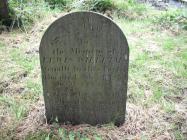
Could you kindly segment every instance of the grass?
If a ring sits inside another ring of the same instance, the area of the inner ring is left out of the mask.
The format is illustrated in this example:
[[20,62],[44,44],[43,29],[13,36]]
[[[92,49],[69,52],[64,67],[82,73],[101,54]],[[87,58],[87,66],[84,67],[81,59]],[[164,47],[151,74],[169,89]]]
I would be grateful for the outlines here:
[[[186,52],[186,41],[183,35],[177,36],[167,35],[170,33],[161,32],[160,30],[156,31],[153,31],[151,25],[152,23],[149,21],[137,21],[123,22],[119,21],[120,25],[124,28],[124,32],[127,34],[132,34],[140,38],[138,40],[134,40],[133,39],[134,43],[130,44],[131,55],[130,68],[130,77],[134,83],[132,84],[136,87],[129,87],[129,89],[133,89],[133,91],[139,92],[141,96],[144,96],[140,93],[144,93],[142,90],[147,88],[152,90],[153,95],[153,99],[158,100],[162,97],[164,92],[168,90],[173,90],[173,84],[171,80],[174,80],[174,77],[180,78],[186,77],[186,60],[178,54]],[[167,77],[167,75],[162,75],[166,73],[171,74],[171,79],[167,82],[171,81],[171,83],[165,83],[171,85],[163,85]],[[148,32],[153,35],[147,35],[147,31]],[[133,24],[133,28],[128,27]],[[148,40],[150,39],[154,40],[151,42]],[[151,48],[154,44],[155,48]],[[134,96],[138,96],[137,94]]]
[[30,72],[34,69],[35,65],[37,62],[37,58],[35,57],[28,58],[28,57],[24,55],[26,54],[21,53],[20,50],[16,49],[14,49],[9,53],[11,53],[11,57],[17,64],[18,65],[22,68],[29,73]]
[[9,108],[6,110],[9,110],[15,119],[16,120],[18,121],[24,118],[22,117],[25,117],[27,112],[27,107],[23,100],[19,99],[19,97],[17,98],[12,98],[7,96],[6,98],[6,96],[2,96],[1,98],[0,96],[0,104],[5,106]]
[[15,22],[16,23],[12,26],[17,26],[21,29],[25,30],[26,27],[30,27],[32,25],[38,20],[42,19],[44,17],[50,13],[48,12],[52,12],[51,11],[49,7],[45,2],[44,0],[34,1],[30,1],[26,0],[22,1],[17,1],[12,0],[8,1],[10,12],[10,16]]
[[70,140],[76,140],[74,139],[83,140],[91,140],[91,138],[89,137],[92,137],[92,139],[97,140],[102,140],[102,138],[96,134],[91,134],[92,135],[94,136],[89,136],[90,134],[88,134],[89,132],[72,131],[70,131],[66,130],[68,129],[60,128],[55,128],[57,129],[50,130],[50,134],[49,132],[41,131],[37,132],[35,135],[31,134],[28,135],[26,139],[29,140],[36,140],[36,139],[38,140],[43,139],[48,140],[52,139],[53,140],[60,140],[58,139],[67,140],[65,139]]
[[162,27],[170,29],[182,28],[186,30],[187,22],[187,9],[185,8],[178,9],[174,8],[171,8],[166,11],[160,12],[158,12],[153,19],[153,22],[160,25],[160,27]]
[[119,0],[117,1],[113,0],[114,6],[116,7],[118,16],[120,17],[124,17],[129,19],[130,20],[140,19],[146,17],[147,14],[146,14],[150,9],[151,11],[151,7],[146,5],[142,3],[139,3],[135,0],[126,0],[128,1]]
[[[43,110],[42,88],[40,75],[39,58],[37,52],[26,53],[27,48],[34,44],[38,50],[38,46],[29,41],[25,33],[14,33],[3,34],[0,37],[0,110],[0,118],[3,123],[0,132],[0,139],[9,139],[14,138],[31,140],[40,139],[48,140],[55,139],[66,139],[73,140],[75,139],[86,140],[118,139],[123,139],[127,138],[132,139],[152,139],[156,138],[161,139],[165,137],[178,140],[186,140],[182,130],[185,125],[186,118],[184,114],[187,110],[182,110],[182,106],[186,107],[185,103],[186,97],[184,91],[187,87],[187,37],[187,32],[183,29],[177,30],[177,33],[170,28],[161,29],[158,24],[154,22],[150,15],[155,15],[154,10],[147,14],[149,18],[137,19],[133,19],[121,17],[119,18],[114,13],[114,20],[121,27],[127,38],[130,49],[130,57],[129,74],[128,97],[126,121],[124,125],[118,128],[111,124],[107,125],[93,127],[85,125],[81,126],[61,125],[56,124],[46,125],[42,116]],[[18,36],[21,36],[21,42],[15,47]],[[158,18],[162,18],[159,10]],[[39,43],[36,35],[36,44]],[[34,36],[30,32],[29,37]],[[6,41],[7,36],[10,40]],[[41,32],[38,36],[42,36]],[[179,110],[176,106],[180,106]],[[48,25],[52,22],[47,22]]]

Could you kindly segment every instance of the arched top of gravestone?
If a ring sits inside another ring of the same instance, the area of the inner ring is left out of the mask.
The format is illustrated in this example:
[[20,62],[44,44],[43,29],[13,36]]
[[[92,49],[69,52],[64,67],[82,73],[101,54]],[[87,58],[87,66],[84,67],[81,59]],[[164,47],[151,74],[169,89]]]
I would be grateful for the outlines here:
[[[98,24],[98,27],[104,26],[104,28],[107,30],[101,30],[98,28],[98,32],[101,31],[108,31],[106,34],[107,36],[110,31],[111,35],[116,35],[112,33],[115,29],[115,31],[120,38],[118,39],[125,41],[122,43],[127,44],[123,46],[126,47],[125,50],[129,51],[127,40],[123,32],[117,24],[111,19],[99,13],[93,12],[83,11],[81,12],[75,12],[69,13],[61,17],[52,23],[45,32],[42,38],[40,45],[40,49],[44,46],[46,46],[46,43],[50,43],[51,45],[51,41],[58,41],[56,36],[60,36],[65,35],[70,33],[70,31],[74,32],[76,35],[76,29],[80,28],[80,26],[87,26],[83,24],[85,23],[89,23],[88,27],[83,29],[87,29],[92,27],[91,23],[92,24],[95,24],[96,27]],[[88,22],[84,22],[87,18]],[[111,28],[116,28],[114,29],[113,29]],[[81,32],[84,33],[84,31]],[[104,34],[100,35],[103,36],[103,35]],[[96,29],[95,31],[97,31]]]

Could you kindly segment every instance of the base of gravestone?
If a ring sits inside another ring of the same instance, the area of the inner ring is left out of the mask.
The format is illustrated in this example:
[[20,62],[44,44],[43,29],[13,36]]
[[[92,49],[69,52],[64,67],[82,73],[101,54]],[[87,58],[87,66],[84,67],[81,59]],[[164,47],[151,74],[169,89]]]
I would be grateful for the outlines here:
[[46,115],[47,123],[49,124],[56,123],[68,125],[73,125],[88,124],[94,126],[98,126],[109,123],[113,123],[115,126],[119,127],[125,123],[125,116],[123,117],[116,118],[116,119],[112,121],[108,121],[108,122],[104,120],[100,122],[91,122],[93,123],[81,121],[79,120],[78,122],[77,120],[67,121],[69,119],[67,118],[64,120],[58,119],[58,117],[53,117],[49,115]]
[[[68,121],[64,122],[60,122],[57,120],[52,120],[50,119],[46,121],[48,122],[46,123],[51,124],[56,123],[60,124],[69,125],[73,125],[74,126],[82,124],[86,124],[94,126],[103,126],[101,125],[106,124],[108,123],[103,123],[93,124],[85,123],[71,122]],[[117,120],[114,122],[107,122],[109,123],[107,124],[112,123],[116,126],[119,127],[121,126],[126,122],[121,120]]]

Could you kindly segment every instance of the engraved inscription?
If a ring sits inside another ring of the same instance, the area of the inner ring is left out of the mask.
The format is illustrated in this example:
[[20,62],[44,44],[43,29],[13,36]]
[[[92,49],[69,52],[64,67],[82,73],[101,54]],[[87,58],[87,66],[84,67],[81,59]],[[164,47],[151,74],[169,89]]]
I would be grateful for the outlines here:
[[[86,72],[88,73],[85,77],[86,79],[90,79],[91,77],[89,73],[97,72],[102,72],[99,76],[102,80],[106,80],[111,79],[111,76],[104,76],[105,72],[109,72],[111,71],[115,72],[119,72],[123,73],[124,69],[120,69],[120,63],[122,63],[125,61],[126,57],[125,53],[119,52],[118,52],[114,49],[110,49],[105,51],[104,50],[96,49],[84,49],[72,48],[66,51],[62,48],[56,48],[52,50],[51,56],[44,56],[43,59],[43,63],[53,63],[58,65],[49,66],[47,64],[43,69],[45,73],[44,72],[43,78],[53,80],[57,79],[62,80],[68,80],[72,79],[72,80],[76,79],[76,72],[82,72],[80,71]],[[60,73],[60,75],[58,75],[59,79],[55,76],[51,76],[47,73],[52,73]],[[67,72],[70,72],[72,76],[67,76]],[[80,65],[82,63],[87,65],[84,65],[86,66]],[[68,52],[69,56],[65,56]],[[108,64],[112,63],[112,66],[108,65]],[[117,52],[118,54],[117,56],[115,55]],[[102,66],[99,65],[103,64],[102,65]]]

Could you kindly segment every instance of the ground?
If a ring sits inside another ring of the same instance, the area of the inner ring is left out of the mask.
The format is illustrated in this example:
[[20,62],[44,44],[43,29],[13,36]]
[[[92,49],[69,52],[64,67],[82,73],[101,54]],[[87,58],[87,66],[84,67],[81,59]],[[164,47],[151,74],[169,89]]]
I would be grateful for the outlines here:
[[29,139],[27,140],[43,139],[47,140],[51,139],[102,140],[100,139],[113,140],[118,140],[131,139],[138,140],[142,139],[163,140],[173,140],[171,139],[183,140],[187,139],[187,31],[180,29],[171,30],[158,26],[148,19],[138,20],[128,20],[123,17],[118,17],[114,15],[113,19],[122,29],[128,40],[130,51],[129,78],[128,85],[128,94],[126,120],[122,126],[117,127],[112,124],[93,126],[84,124],[75,126],[67,125],[60,125],[56,123],[49,125],[46,122],[44,111],[44,104],[42,92],[41,76],[38,51],[41,38],[44,32],[53,21],[66,13],[52,13],[42,20],[38,21],[32,28],[26,31],[14,30],[11,32],[3,32],[0,36],[0,124],[0,139],[4,140],[15,139]]

